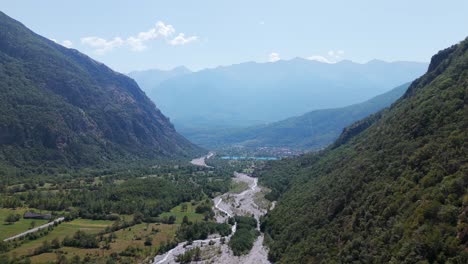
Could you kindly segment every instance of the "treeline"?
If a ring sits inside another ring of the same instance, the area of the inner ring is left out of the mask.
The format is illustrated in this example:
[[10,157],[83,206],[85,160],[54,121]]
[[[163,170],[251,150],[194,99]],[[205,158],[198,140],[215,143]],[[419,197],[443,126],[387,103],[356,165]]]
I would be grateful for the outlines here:
[[77,231],[71,238],[69,237],[65,237],[62,242],[63,246],[71,247],[84,248],[97,248],[99,247],[99,243],[95,235],[88,234],[83,231]]
[[199,247],[195,247],[195,248],[188,250],[182,254],[181,254],[177,256],[176,257],[175,261],[183,264],[187,264],[195,261],[201,261],[201,250]]
[[231,225],[226,223],[206,222],[196,222],[194,223],[182,223],[181,227],[177,230],[176,237],[178,241],[190,241],[207,239],[209,235],[214,234],[218,234],[222,237],[227,236],[231,233]]
[[67,217],[71,219],[78,217],[92,219],[117,220],[117,214],[130,214],[141,213],[146,221],[152,221],[163,212],[166,212],[178,204],[194,200],[201,200],[207,197],[213,197],[219,193],[227,192],[232,176],[221,172],[215,172],[202,168],[198,168],[191,166],[173,168],[159,168],[140,170],[126,174],[120,173],[92,178],[72,178],[60,183],[50,184],[43,188],[33,188],[23,192],[15,192],[14,188],[4,187],[4,194],[0,198],[0,207],[13,208],[25,206],[42,210],[55,211],[67,211]]
[[228,244],[235,256],[238,256],[249,253],[252,248],[254,243],[256,239],[260,233],[257,229],[257,221],[254,217],[244,216],[235,216],[234,219],[237,224],[237,230],[231,238]]

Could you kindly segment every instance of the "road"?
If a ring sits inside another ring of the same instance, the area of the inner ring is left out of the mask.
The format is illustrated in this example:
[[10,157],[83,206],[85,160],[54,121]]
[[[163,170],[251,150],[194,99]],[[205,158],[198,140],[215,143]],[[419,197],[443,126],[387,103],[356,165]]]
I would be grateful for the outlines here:
[[16,239],[27,235],[28,234],[36,232],[40,230],[48,227],[55,224],[55,223],[59,223],[63,221],[64,221],[65,218],[63,217],[59,217],[53,221],[43,225],[36,227],[24,232],[8,238],[3,240],[4,242]]

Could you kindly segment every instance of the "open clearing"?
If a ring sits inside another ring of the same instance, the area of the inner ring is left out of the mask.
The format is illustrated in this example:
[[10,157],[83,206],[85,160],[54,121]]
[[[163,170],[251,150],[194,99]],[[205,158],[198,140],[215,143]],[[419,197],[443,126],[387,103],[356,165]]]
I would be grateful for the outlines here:
[[[29,219],[23,219],[23,215],[26,211],[30,211],[30,208],[22,208],[12,209],[0,208],[0,240],[2,241],[5,239],[10,237],[28,230],[31,226],[31,223],[34,222],[36,227],[44,224],[48,222],[47,220]],[[5,220],[9,214],[18,214],[21,216],[20,220],[12,224],[5,224]]]
[[[61,247],[58,251],[62,252],[68,260],[77,255],[82,259],[87,256],[94,258],[101,256],[108,256],[114,253],[119,253],[132,246],[141,249],[139,258],[143,259],[147,256],[153,256],[161,243],[174,239],[176,231],[182,222],[184,216],[188,217],[190,222],[203,221],[204,215],[195,213],[195,209],[199,202],[188,202],[179,205],[173,208],[168,212],[161,214],[161,218],[168,217],[172,215],[176,217],[176,224],[142,223],[113,232],[117,236],[110,244],[110,249],[104,249],[100,248],[92,249],[87,249],[67,247]],[[11,256],[31,255],[35,249],[41,246],[44,241],[51,241],[56,238],[61,241],[67,236],[72,237],[79,230],[93,234],[97,234],[108,226],[110,226],[115,222],[104,220],[76,219],[72,221],[61,223],[45,236],[34,240],[24,242],[23,244],[8,253]],[[30,257],[32,263],[45,263],[57,260],[57,252],[45,253]],[[24,223],[17,222],[18,226],[6,225],[9,229],[9,234],[13,235],[21,232],[27,230],[31,221],[23,221]],[[2,217],[6,217],[10,212],[14,212],[22,214],[27,208],[14,210],[4,209],[0,212]],[[150,237],[152,241],[152,246],[145,246],[144,244],[146,237]],[[131,220],[133,216],[123,215],[120,217],[127,221]],[[35,220],[38,225],[48,222],[45,220],[39,221]],[[2,234],[6,237],[10,236]],[[107,233],[104,237],[108,236]]]

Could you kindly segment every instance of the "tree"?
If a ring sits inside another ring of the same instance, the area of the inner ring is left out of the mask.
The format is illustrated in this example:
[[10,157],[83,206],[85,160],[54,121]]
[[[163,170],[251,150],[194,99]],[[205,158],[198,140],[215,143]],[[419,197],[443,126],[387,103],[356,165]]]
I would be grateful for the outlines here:
[[51,242],[51,246],[53,249],[57,249],[60,248],[60,243],[58,238],[54,238]]
[[78,231],[74,234],[73,238],[66,236],[63,240],[62,244],[65,246],[71,247],[86,248],[97,248],[99,247],[99,243],[95,236],[91,234],[88,234],[83,231]]
[[74,264],[80,264],[81,262],[81,260],[79,256],[78,255],[74,255],[76,256],[72,257],[71,262],[69,263]]
[[19,220],[21,216],[18,214],[9,214],[6,218],[5,220],[6,224],[13,224],[15,222],[19,221]]
[[59,264],[67,264],[68,262],[66,256],[61,253],[57,253],[56,258],[56,263]]
[[176,217],[174,215],[170,215],[172,216],[169,216],[168,220],[168,224],[174,224],[176,220]]
[[151,246],[152,244],[152,238],[148,236],[149,237],[146,237],[144,244],[146,246]]
[[142,223],[143,219],[144,219],[144,215],[140,212],[136,212],[134,213],[133,222],[136,224]]
[[196,247],[194,251],[194,253],[193,260],[196,261],[200,261],[201,259],[201,251],[199,247]]
[[182,223],[185,224],[189,224],[189,221],[187,216],[186,214],[183,218],[183,219]]
[[186,212],[188,207],[186,203],[183,203],[181,207],[181,212]]

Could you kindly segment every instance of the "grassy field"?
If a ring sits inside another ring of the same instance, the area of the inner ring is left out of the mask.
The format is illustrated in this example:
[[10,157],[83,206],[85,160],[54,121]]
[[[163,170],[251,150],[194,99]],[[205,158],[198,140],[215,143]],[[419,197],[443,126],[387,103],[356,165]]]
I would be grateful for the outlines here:
[[[22,218],[24,213],[31,210],[30,208],[22,208],[12,209],[0,208],[0,240],[3,240],[7,238],[26,231],[31,228],[31,223],[35,221],[35,226],[39,226],[48,222],[47,220],[42,220],[24,219]],[[12,224],[5,224],[5,220],[9,214],[13,214],[11,213],[21,215],[21,219],[19,221]]]
[[[184,216],[187,216],[189,220],[193,222],[202,221],[204,217],[202,214],[196,214],[195,209],[198,204],[199,203],[197,203],[193,205],[189,202],[178,205],[169,211],[171,212],[166,212],[161,214],[160,218],[167,217],[168,217],[172,215],[176,217],[176,224],[181,224]],[[183,204],[187,205],[186,210],[183,210]]]
[[240,193],[248,189],[249,187],[248,183],[242,181],[236,182],[238,181],[232,181],[230,188],[230,192],[235,193]]
[[[63,247],[59,250],[69,259],[77,255],[82,259],[87,256],[90,256],[93,260],[93,262],[98,262],[100,261],[95,259],[105,256],[109,256],[113,253],[119,253],[125,250],[130,246],[141,248],[141,256],[138,257],[139,261],[147,257],[144,256],[154,256],[156,253],[157,246],[161,244],[163,241],[167,241],[173,239],[178,226],[179,225],[153,224],[147,224],[143,223],[115,232],[116,238],[110,245],[110,250],[100,248],[96,249],[86,249],[66,247]],[[31,257],[31,263],[45,263],[56,260],[57,257],[57,253],[46,253]],[[145,246],[144,241],[147,236],[152,237],[152,246]],[[154,230],[159,230],[156,232],[152,231]]]
[[9,252],[10,255],[17,254],[18,256],[23,255],[28,255],[30,254],[46,240],[50,241],[56,238],[60,240],[67,236],[73,236],[77,230],[82,230],[88,233],[97,233],[113,223],[112,221],[98,220],[78,219],[68,222],[64,222],[56,227],[46,236],[35,240],[25,242],[19,247]]
[[[136,247],[141,249],[140,256],[134,258],[141,260],[146,258],[146,256],[154,256],[160,243],[175,239],[175,234],[185,215],[186,215],[191,222],[203,221],[204,215],[195,213],[195,209],[198,203],[189,203],[185,203],[186,207],[181,204],[175,207],[169,212],[163,213],[160,217],[168,217],[172,215],[176,216],[176,223],[171,225],[167,224],[151,223],[143,223],[119,230],[115,232],[116,237],[110,244],[110,249],[83,249],[79,248],[63,247],[59,249],[69,260],[77,254],[81,259],[87,256],[92,258],[93,262],[100,263],[99,258],[109,256],[113,253],[119,253],[125,250],[130,246]],[[107,221],[80,219],[77,219],[70,222],[65,222],[57,227],[45,237],[32,241],[27,242],[10,252],[10,256],[30,254],[46,240],[52,241],[55,237],[61,240],[66,236],[72,236],[77,230],[81,230],[91,233],[97,233],[102,230],[107,226],[112,224],[112,221]],[[57,253],[46,253],[31,257],[32,263],[43,263],[52,262],[57,259]],[[147,237],[150,237],[152,241],[152,246],[145,246],[144,243]],[[124,217],[130,219],[131,216]]]

